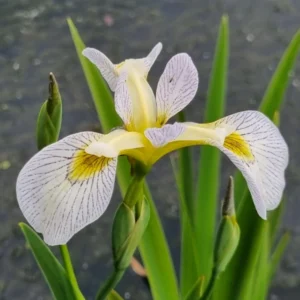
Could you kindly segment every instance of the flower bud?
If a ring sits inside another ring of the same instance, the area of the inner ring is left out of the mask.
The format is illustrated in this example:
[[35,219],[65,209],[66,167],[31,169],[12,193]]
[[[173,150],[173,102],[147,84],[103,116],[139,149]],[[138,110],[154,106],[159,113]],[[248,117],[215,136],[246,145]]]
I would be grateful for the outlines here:
[[234,254],[237,248],[239,242],[240,234],[240,229],[235,216],[234,195],[233,179],[231,176],[230,179],[227,190],[222,209],[222,219],[218,230],[217,237],[214,254],[214,265],[217,274],[224,271]]
[[61,97],[59,92],[58,85],[54,76],[51,72],[49,78],[49,96],[47,100],[43,104],[40,110],[37,122],[37,127],[36,132],[38,149],[40,150],[46,146],[57,141],[59,134],[61,126],[62,114],[62,104]]
[[115,270],[124,270],[130,265],[131,259],[136,249],[139,244],[145,230],[148,224],[150,216],[150,207],[145,197],[143,200],[136,204],[133,210],[126,203],[122,202],[118,209],[114,220],[112,232],[112,244]]

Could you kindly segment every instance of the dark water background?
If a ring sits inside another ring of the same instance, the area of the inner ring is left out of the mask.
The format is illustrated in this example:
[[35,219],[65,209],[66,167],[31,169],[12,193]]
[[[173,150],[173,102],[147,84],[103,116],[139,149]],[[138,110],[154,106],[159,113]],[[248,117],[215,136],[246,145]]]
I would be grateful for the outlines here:
[[[18,221],[24,221],[15,199],[15,179],[22,166],[36,151],[34,134],[36,117],[42,102],[47,96],[48,72],[54,72],[60,85],[64,103],[64,114],[62,135],[98,128],[97,117],[67,28],[66,17],[71,16],[86,44],[100,49],[116,63],[130,57],[143,57],[159,41],[163,42],[164,49],[150,74],[150,80],[154,87],[167,61],[172,55],[181,51],[188,52],[196,63],[200,77],[200,87],[196,98],[187,109],[189,120],[199,122],[203,120],[205,97],[220,17],[225,12],[229,15],[231,49],[227,109],[227,113],[257,108],[267,85],[283,51],[300,25],[300,0],[207,0],[203,1],[163,0],[70,1],[40,1],[36,0],[10,1],[0,0],[0,299],[50,300],[50,293],[30,253],[24,246],[24,240],[17,225]],[[284,217],[283,229],[289,228],[294,236],[274,281],[270,299],[300,299],[300,204],[299,200],[300,186],[299,126],[300,122],[300,65],[298,60],[297,68],[291,75],[291,84],[286,97],[286,103],[281,117],[282,131],[290,147],[290,163],[287,175],[287,207]],[[121,197],[117,190],[106,214],[97,222],[83,230],[71,240],[70,247],[79,281],[85,294],[91,299],[100,283],[111,269],[110,230],[113,213]],[[179,246],[178,201],[169,160],[165,158],[154,167],[149,180],[168,238],[175,262],[178,268]],[[150,299],[146,285],[129,270],[118,288],[125,299]],[[233,172],[233,166],[224,158],[222,181],[227,182],[227,176]]]

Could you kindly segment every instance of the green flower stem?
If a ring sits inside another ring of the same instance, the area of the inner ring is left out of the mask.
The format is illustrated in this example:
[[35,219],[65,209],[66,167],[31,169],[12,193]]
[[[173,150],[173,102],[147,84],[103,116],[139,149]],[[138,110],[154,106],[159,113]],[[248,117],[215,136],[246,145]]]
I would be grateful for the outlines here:
[[73,288],[75,296],[76,296],[76,300],[83,300],[85,299],[80,290],[73,267],[71,259],[67,245],[66,244],[64,245],[59,245],[64,264],[65,269],[67,273],[69,279]]
[[137,176],[134,176],[129,186],[124,199],[124,203],[130,208],[132,209],[134,207],[138,200],[142,199],[143,197],[144,190],[143,188],[144,184],[144,180],[145,176],[144,175],[138,176],[140,175],[135,175]]
[[134,175],[128,188],[125,195],[124,202],[128,207],[133,208],[139,200],[143,199],[144,195],[144,189],[145,177],[148,172],[150,168],[138,162],[135,162],[135,165],[133,170],[134,174]]
[[206,289],[203,295],[203,296],[200,297],[200,300],[209,300],[211,298],[215,284],[218,278],[218,274],[219,275],[216,268],[214,268],[208,284]]
[[126,270],[114,270],[114,271],[101,287],[98,292],[96,298],[96,300],[105,300],[108,295],[111,291],[117,284],[123,276],[125,271]]

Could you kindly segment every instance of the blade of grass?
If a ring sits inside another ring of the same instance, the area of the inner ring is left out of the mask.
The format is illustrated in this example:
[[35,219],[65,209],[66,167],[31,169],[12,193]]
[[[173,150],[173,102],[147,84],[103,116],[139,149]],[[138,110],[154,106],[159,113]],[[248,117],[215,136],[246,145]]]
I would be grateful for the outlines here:
[[261,219],[258,223],[250,246],[250,254],[248,258],[243,265],[243,275],[241,280],[241,284],[236,288],[234,292],[236,296],[232,299],[254,300],[252,299],[266,299],[265,295],[267,294],[268,288],[266,285],[266,277],[268,273],[268,256],[269,248],[268,229],[269,225],[268,222]]
[[[255,266],[255,270],[253,278],[252,291],[252,296],[251,293],[248,298],[249,300],[254,299],[267,299],[269,288],[268,274],[269,268],[270,241],[269,237],[270,233],[270,222],[268,221],[266,225],[264,224],[260,231],[262,232],[261,249],[260,251],[257,265]],[[257,287],[254,290],[253,287]],[[266,229],[263,227],[267,227]]]
[[[206,276],[206,282],[208,282],[208,278],[211,271],[213,258],[213,246],[215,230],[217,199],[219,188],[220,151],[211,147],[202,147],[201,152],[198,185],[196,197],[196,205],[194,217],[195,230],[197,245],[197,249],[200,260],[200,275]],[[221,21],[218,39],[216,47],[213,67],[209,86],[206,111],[205,116],[205,121],[208,122],[216,120],[220,118],[224,115],[224,111],[227,83],[228,53],[229,49],[228,32],[228,16],[223,16]]]
[[269,235],[270,246],[274,245],[275,241],[278,236],[277,237],[278,230],[280,226],[285,206],[285,197],[283,197],[281,202],[279,206],[274,210],[268,213],[268,220],[270,224]]
[[199,277],[192,287],[191,289],[185,298],[182,299],[186,300],[193,300],[198,299],[202,296],[203,292],[204,278],[204,276],[200,276],[202,277]]
[[296,59],[299,53],[300,45],[300,29],[294,36],[288,47],[284,53],[271,80],[265,93],[259,109],[262,112],[272,119],[276,111],[280,111],[283,102],[286,89],[289,83],[290,78],[290,74],[293,69],[295,65]]
[[149,190],[147,186],[145,186],[145,195],[149,201],[151,214],[150,220],[141,242],[139,248],[147,273],[147,277],[149,281],[153,300],[179,299],[179,295],[176,275],[171,256],[159,217],[154,203]]
[[[187,212],[187,214],[193,222],[193,214],[195,207],[194,195],[193,172],[193,162],[191,148],[187,147],[179,150],[179,175],[177,179],[177,183],[178,183],[182,190],[183,198]],[[178,115],[178,122],[186,122],[185,114],[182,110]]]
[[82,55],[82,52],[85,46],[74,24],[69,17],[67,20],[71,34],[76,50],[79,59],[88,85],[94,102],[98,117],[101,122],[102,128],[104,132],[108,132],[112,128],[123,125],[122,124],[121,120],[115,111],[112,95],[100,73],[99,70]]
[[123,300],[123,298],[114,290],[112,290],[107,297],[107,300]]
[[268,279],[270,283],[272,279],[275,274],[275,272],[284,253],[290,241],[291,237],[291,236],[290,232],[285,232],[281,237],[278,243],[275,248],[275,249],[272,255],[269,264],[269,266]]
[[[180,268],[180,287],[181,295],[184,296],[189,293],[193,285],[199,278],[199,262],[196,248],[194,228],[192,223],[195,203],[194,202],[193,170],[193,165],[191,148],[184,148],[179,151],[179,167],[177,171],[173,163],[173,169],[179,194],[180,204],[180,217],[181,239]],[[186,122],[184,112],[178,113],[178,122]]]
[[19,225],[22,231],[38,265],[52,293],[54,299],[73,299],[80,300],[84,299],[84,298],[79,290],[74,290],[70,281],[68,275],[66,271],[54,255],[50,249],[38,235],[31,227],[24,223],[20,223]]
[[[166,240],[161,223],[149,190],[145,185],[145,194],[149,201],[151,217],[147,228],[142,239],[139,249],[146,269],[151,289],[152,295],[154,300],[174,299],[178,299],[178,289],[176,276],[169,249]],[[71,19],[68,19],[68,23],[74,44],[85,75],[97,110],[98,116],[104,132],[107,132],[117,126],[121,125],[120,119],[116,113],[114,108],[113,99],[97,68],[81,55],[81,53],[85,46],[76,28]],[[122,195],[124,196],[130,181],[130,168],[127,159],[123,157],[118,160],[118,167],[117,176]]]

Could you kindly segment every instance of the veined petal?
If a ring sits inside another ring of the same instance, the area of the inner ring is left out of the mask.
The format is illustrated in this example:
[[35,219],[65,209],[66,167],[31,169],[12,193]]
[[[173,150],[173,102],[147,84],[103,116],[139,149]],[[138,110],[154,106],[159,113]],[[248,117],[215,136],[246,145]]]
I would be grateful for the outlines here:
[[277,127],[265,116],[261,113],[256,111],[245,111],[228,116],[210,124],[216,128],[228,128],[231,132],[227,135],[223,144],[219,143],[215,144],[220,150],[224,152],[242,173],[246,180],[254,202],[257,211],[263,220],[267,218],[266,210],[272,210],[276,208],[280,202],[285,184],[284,172],[288,164],[288,148]]
[[195,145],[212,144],[216,143],[223,144],[227,131],[223,129],[208,128],[199,126],[199,124],[186,122],[184,123],[175,123],[171,125],[167,124],[160,128],[153,128],[147,129],[144,133],[146,137],[151,143],[153,147],[152,154],[147,158],[150,165],[154,163],[163,156],[175,150],[185,147]]
[[181,123],[175,123],[173,124],[169,124],[165,125],[161,128],[150,128],[145,131],[145,135],[150,142],[151,142],[154,147],[159,148],[157,147],[162,147],[167,144],[173,141],[180,135],[184,132],[185,128]]
[[118,86],[117,84],[115,95],[115,107],[116,111],[122,120],[125,125],[132,124],[133,122],[133,104],[130,98],[129,90],[127,85],[126,83],[128,76],[127,72],[123,72],[120,76],[118,82]]
[[156,60],[162,49],[162,43],[159,42],[159,43],[154,46],[154,47],[148,55],[147,57],[142,59],[145,66],[146,73],[145,75],[147,76],[152,66]]
[[115,91],[117,82],[118,74],[115,65],[101,52],[100,51],[93,48],[85,48],[82,53],[85,57],[89,59],[100,71],[102,75],[113,92]]
[[123,62],[115,66],[118,73],[119,74],[124,73],[122,72],[127,72],[129,73],[133,71],[146,79],[149,72],[152,66],[160,53],[162,49],[162,44],[158,43],[151,51],[148,55],[148,56],[144,58],[134,59],[127,59]]
[[86,153],[98,156],[100,157],[103,156],[110,158],[116,157],[120,155],[127,155],[131,156],[130,154],[132,149],[142,148],[145,146],[144,139],[143,135],[139,133],[135,132],[129,132],[123,129],[116,129],[108,134],[104,135],[97,141],[93,141],[85,150]]
[[122,119],[127,130],[132,131],[143,132],[146,128],[153,127],[156,122],[156,108],[155,97],[151,88],[144,76],[139,73],[134,67],[127,72],[122,72],[119,77],[115,94],[115,106],[117,112]]
[[57,142],[46,147],[30,159],[20,172],[17,181],[17,199],[22,212],[29,223],[36,231],[43,234],[45,242],[50,245],[55,245],[66,244],[73,235],[86,226],[99,218],[105,211],[110,201],[114,186],[117,162],[117,158],[110,158],[88,154],[85,150],[91,143],[96,142],[102,139],[103,135],[92,132],[83,132],[71,135]]
[[149,71],[152,66],[160,53],[162,49],[162,44],[158,43],[150,52],[147,57],[139,59],[128,59],[123,62],[119,64],[114,64],[109,60],[105,54],[98,50],[93,48],[85,48],[82,53],[85,57],[89,59],[100,71],[102,75],[108,84],[111,90],[114,92],[116,88],[118,77],[123,71],[129,72],[133,68],[135,72],[139,72],[141,76],[147,77]]
[[156,93],[157,113],[157,121],[159,125],[165,124],[169,118],[170,118],[187,106],[194,97],[197,91],[199,79],[197,70],[190,56],[185,53],[174,55],[168,63],[162,75],[159,80]]

